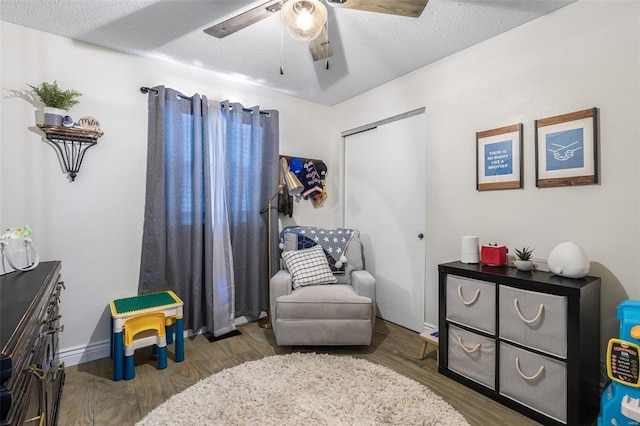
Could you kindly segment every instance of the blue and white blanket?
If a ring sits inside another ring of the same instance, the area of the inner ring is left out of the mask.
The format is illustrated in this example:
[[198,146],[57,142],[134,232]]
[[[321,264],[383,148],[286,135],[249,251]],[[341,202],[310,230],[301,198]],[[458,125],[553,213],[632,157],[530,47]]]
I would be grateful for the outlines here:
[[285,227],[280,234],[280,238],[281,248],[284,244],[284,234],[291,233],[298,235],[298,250],[308,248],[318,244],[322,246],[327,256],[332,258],[335,268],[341,268],[343,264],[347,260],[344,253],[354,233],[353,229],[338,228],[336,229],[325,229],[316,227],[302,226]]

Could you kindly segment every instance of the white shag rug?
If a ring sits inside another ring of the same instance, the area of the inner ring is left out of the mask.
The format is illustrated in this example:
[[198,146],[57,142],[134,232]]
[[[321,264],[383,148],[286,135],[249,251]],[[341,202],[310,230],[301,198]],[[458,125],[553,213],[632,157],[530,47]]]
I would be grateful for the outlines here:
[[451,406],[426,387],[389,369],[365,360],[344,356],[309,353],[296,353],[287,355],[273,356],[246,363],[222,371],[202,380],[184,391],[172,397],[147,415],[137,425],[329,425],[468,425],[464,417]]

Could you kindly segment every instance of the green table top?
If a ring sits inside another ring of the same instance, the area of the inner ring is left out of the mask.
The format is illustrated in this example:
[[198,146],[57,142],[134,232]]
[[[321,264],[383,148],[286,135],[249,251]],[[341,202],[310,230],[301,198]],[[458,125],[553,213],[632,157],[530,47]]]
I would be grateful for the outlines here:
[[135,311],[179,303],[182,301],[173,297],[172,292],[164,292],[152,293],[148,294],[124,298],[112,300],[117,314],[121,314],[129,312]]

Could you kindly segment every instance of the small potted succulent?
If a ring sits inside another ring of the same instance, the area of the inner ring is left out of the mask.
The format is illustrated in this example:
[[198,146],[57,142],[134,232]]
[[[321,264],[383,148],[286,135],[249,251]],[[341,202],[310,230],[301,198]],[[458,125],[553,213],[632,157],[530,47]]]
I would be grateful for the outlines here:
[[534,249],[530,249],[527,247],[520,249],[515,248],[515,254],[517,259],[514,263],[517,269],[523,271],[529,271],[533,268],[533,263],[531,260],[531,256]]
[[62,90],[58,85],[56,80],[52,83],[43,82],[38,86],[29,85],[35,94],[45,105],[44,112],[44,124],[61,126],[63,117],[68,110],[80,102],[76,99],[83,94],[72,89]]

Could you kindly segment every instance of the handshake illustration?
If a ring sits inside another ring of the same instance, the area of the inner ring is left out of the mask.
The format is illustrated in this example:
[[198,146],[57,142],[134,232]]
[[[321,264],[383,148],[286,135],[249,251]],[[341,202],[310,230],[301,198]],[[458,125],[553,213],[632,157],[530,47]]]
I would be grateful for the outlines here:
[[574,156],[575,151],[582,149],[582,147],[578,147],[573,149],[568,149],[572,146],[579,143],[579,141],[576,141],[568,145],[564,146],[557,144],[552,144],[560,148],[555,150],[549,149],[553,154],[555,160],[560,161],[566,161]]

